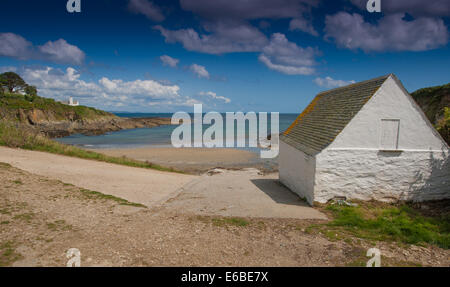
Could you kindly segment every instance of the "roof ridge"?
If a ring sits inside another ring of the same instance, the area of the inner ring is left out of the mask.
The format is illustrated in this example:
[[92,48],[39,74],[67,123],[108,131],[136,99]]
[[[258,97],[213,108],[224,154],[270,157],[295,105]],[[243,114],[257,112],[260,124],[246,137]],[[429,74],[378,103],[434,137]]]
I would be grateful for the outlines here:
[[317,94],[311,102],[281,136],[280,139],[307,154],[312,155],[319,153],[331,143],[335,140],[335,139],[361,109],[385,82],[389,77],[396,78],[394,74],[389,74],[383,76],[367,80],[342,87],[333,89]]
[[391,73],[389,74],[371,79],[362,81],[360,82],[353,83],[345,86],[334,88],[329,90],[323,91],[317,94],[318,95],[323,95],[336,91],[343,89],[350,88],[354,86],[361,85],[367,83],[367,82],[376,81],[384,78],[385,79],[389,78],[390,75],[395,76],[395,74]]

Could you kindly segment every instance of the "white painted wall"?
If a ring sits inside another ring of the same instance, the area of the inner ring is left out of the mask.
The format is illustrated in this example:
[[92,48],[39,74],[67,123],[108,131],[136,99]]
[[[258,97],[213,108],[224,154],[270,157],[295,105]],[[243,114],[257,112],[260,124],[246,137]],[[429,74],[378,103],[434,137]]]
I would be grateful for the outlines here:
[[[314,200],[324,202],[337,196],[366,200],[373,199],[387,201],[395,199],[420,201],[444,198],[450,198],[450,177],[449,150],[447,145],[430,124],[421,110],[393,77],[389,77],[376,93],[328,147],[316,157],[316,172],[314,192]],[[398,143],[398,148],[402,152],[381,152],[381,119],[400,119]]]
[[316,169],[314,193],[314,200],[323,203],[338,196],[343,196],[349,199],[369,200],[373,199],[382,201],[405,200],[421,201],[450,198],[450,164],[448,152],[424,151],[404,151],[400,153],[378,151],[374,149],[370,150],[363,149],[357,150],[332,150],[328,149],[316,156]]
[[380,149],[381,119],[400,119],[400,124],[398,144],[398,149],[403,150],[430,150],[440,151],[448,148],[426,118],[422,111],[408,94],[397,83],[391,75],[384,83],[370,100],[369,100],[344,129],[328,147],[328,149],[357,148]]
[[314,200],[314,195],[313,193],[314,189],[315,167],[315,158],[310,156],[280,140],[279,167],[279,180],[292,191],[299,195],[301,197],[306,199],[308,203],[312,205]]

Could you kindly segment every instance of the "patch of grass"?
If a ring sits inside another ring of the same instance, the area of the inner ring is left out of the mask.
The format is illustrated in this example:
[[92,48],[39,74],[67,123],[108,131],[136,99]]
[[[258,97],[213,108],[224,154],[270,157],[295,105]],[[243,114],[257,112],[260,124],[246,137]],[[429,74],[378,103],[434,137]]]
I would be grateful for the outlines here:
[[115,157],[91,151],[86,150],[73,146],[62,144],[45,137],[22,126],[17,125],[10,122],[0,121],[0,145],[16,148],[20,148],[30,150],[47,152],[51,153],[92,160],[140,168],[153,169],[161,171],[183,173],[180,171],[175,170],[172,168],[167,168],[152,163],[135,160],[124,157]]
[[244,227],[250,224],[250,222],[249,222],[244,219],[240,218],[236,218],[232,217],[233,218],[224,217],[226,218],[213,218],[212,221],[213,225],[218,226],[226,226],[231,225],[233,226]]
[[48,229],[52,230],[53,231],[61,230],[64,231],[68,230],[72,230],[72,225],[66,223],[65,220],[56,220],[56,221],[48,223],[47,224]]
[[22,185],[23,183],[21,180],[17,179],[18,180],[15,180],[12,182],[18,185]]
[[10,221],[4,221],[0,222],[1,225],[5,225],[10,223]]
[[27,221],[25,222],[30,222],[34,217],[34,213],[28,212],[30,213],[25,213],[19,214],[14,216],[13,219],[22,220]]
[[6,163],[0,162],[0,168],[4,169],[8,169],[12,167],[10,164]]
[[16,252],[15,247],[15,245],[13,241],[7,241],[0,244],[0,267],[3,267],[10,266],[16,261],[22,258],[21,254]]
[[9,208],[1,208],[0,210],[0,214],[9,215],[11,214],[11,212]]
[[89,199],[94,199],[94,200],[98,199],[103,200],[111,200],[116,202],[121,205],[124,205],[138,207],[147,208],[145,205],[137,203],[130,202],[124,199],[111,195],[109,195],[98,192],[85,189],[80,189],[80,191],[83,195]]
[[450,218],[449,214],[442,214],[434,217],[422,215],[416,210],[406,204],[398,206],[381,206],[368,203],[357,206],[328,205],[325,210],[331,213],[333,220],[328,223],[311,226],[306,230],[311,231],[317,228],[323,234],[331,240],[344,240],[348,235],[365,239],[379,241],[394,241],[407,244],[433,244],[445,249],[450,249]]

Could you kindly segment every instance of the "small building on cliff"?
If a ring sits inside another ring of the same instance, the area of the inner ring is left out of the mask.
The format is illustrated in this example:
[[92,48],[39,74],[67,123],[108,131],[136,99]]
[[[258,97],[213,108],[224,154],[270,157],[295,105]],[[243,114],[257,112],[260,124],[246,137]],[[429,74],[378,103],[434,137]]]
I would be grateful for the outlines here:
[[70,106],[79,106],[79,102],[74,100],[72,97],[71,98],[70,96],[68,101],[61,102],[63,103]]
[[280,137],[279,172],[280,181],[294,192],[303,197],[311,204],[315,202],[324,203],[334,198],[389,201],[404,200],[420,201],[450,198],[450,176],[449,147],[432,125],[395,75],[391,74],[386,76],[319,93],[315,98]]

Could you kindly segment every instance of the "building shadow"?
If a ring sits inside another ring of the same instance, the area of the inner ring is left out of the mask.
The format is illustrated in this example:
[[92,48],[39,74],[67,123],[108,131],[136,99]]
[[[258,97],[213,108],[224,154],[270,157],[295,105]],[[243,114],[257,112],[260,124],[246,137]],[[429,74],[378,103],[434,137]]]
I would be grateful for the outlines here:
[[445,198],[450,198],[450,161],[447,153],[443,150],[440,158],[436,158],[434,153],[430,151],[428,158],[430,169],[429,173],[426,171],[417,171],[414,177],[414,182],[411,183],[409,189],[410,196],[409,200],[414,201],[433,200]]
[[291,191],[283,185],[281,183],[278,179],[252,179],[251,182],[260,190],[266,194],[274,201],[281,204],[300,206],[307,207],[311,207],[307,203],[296,194]]

